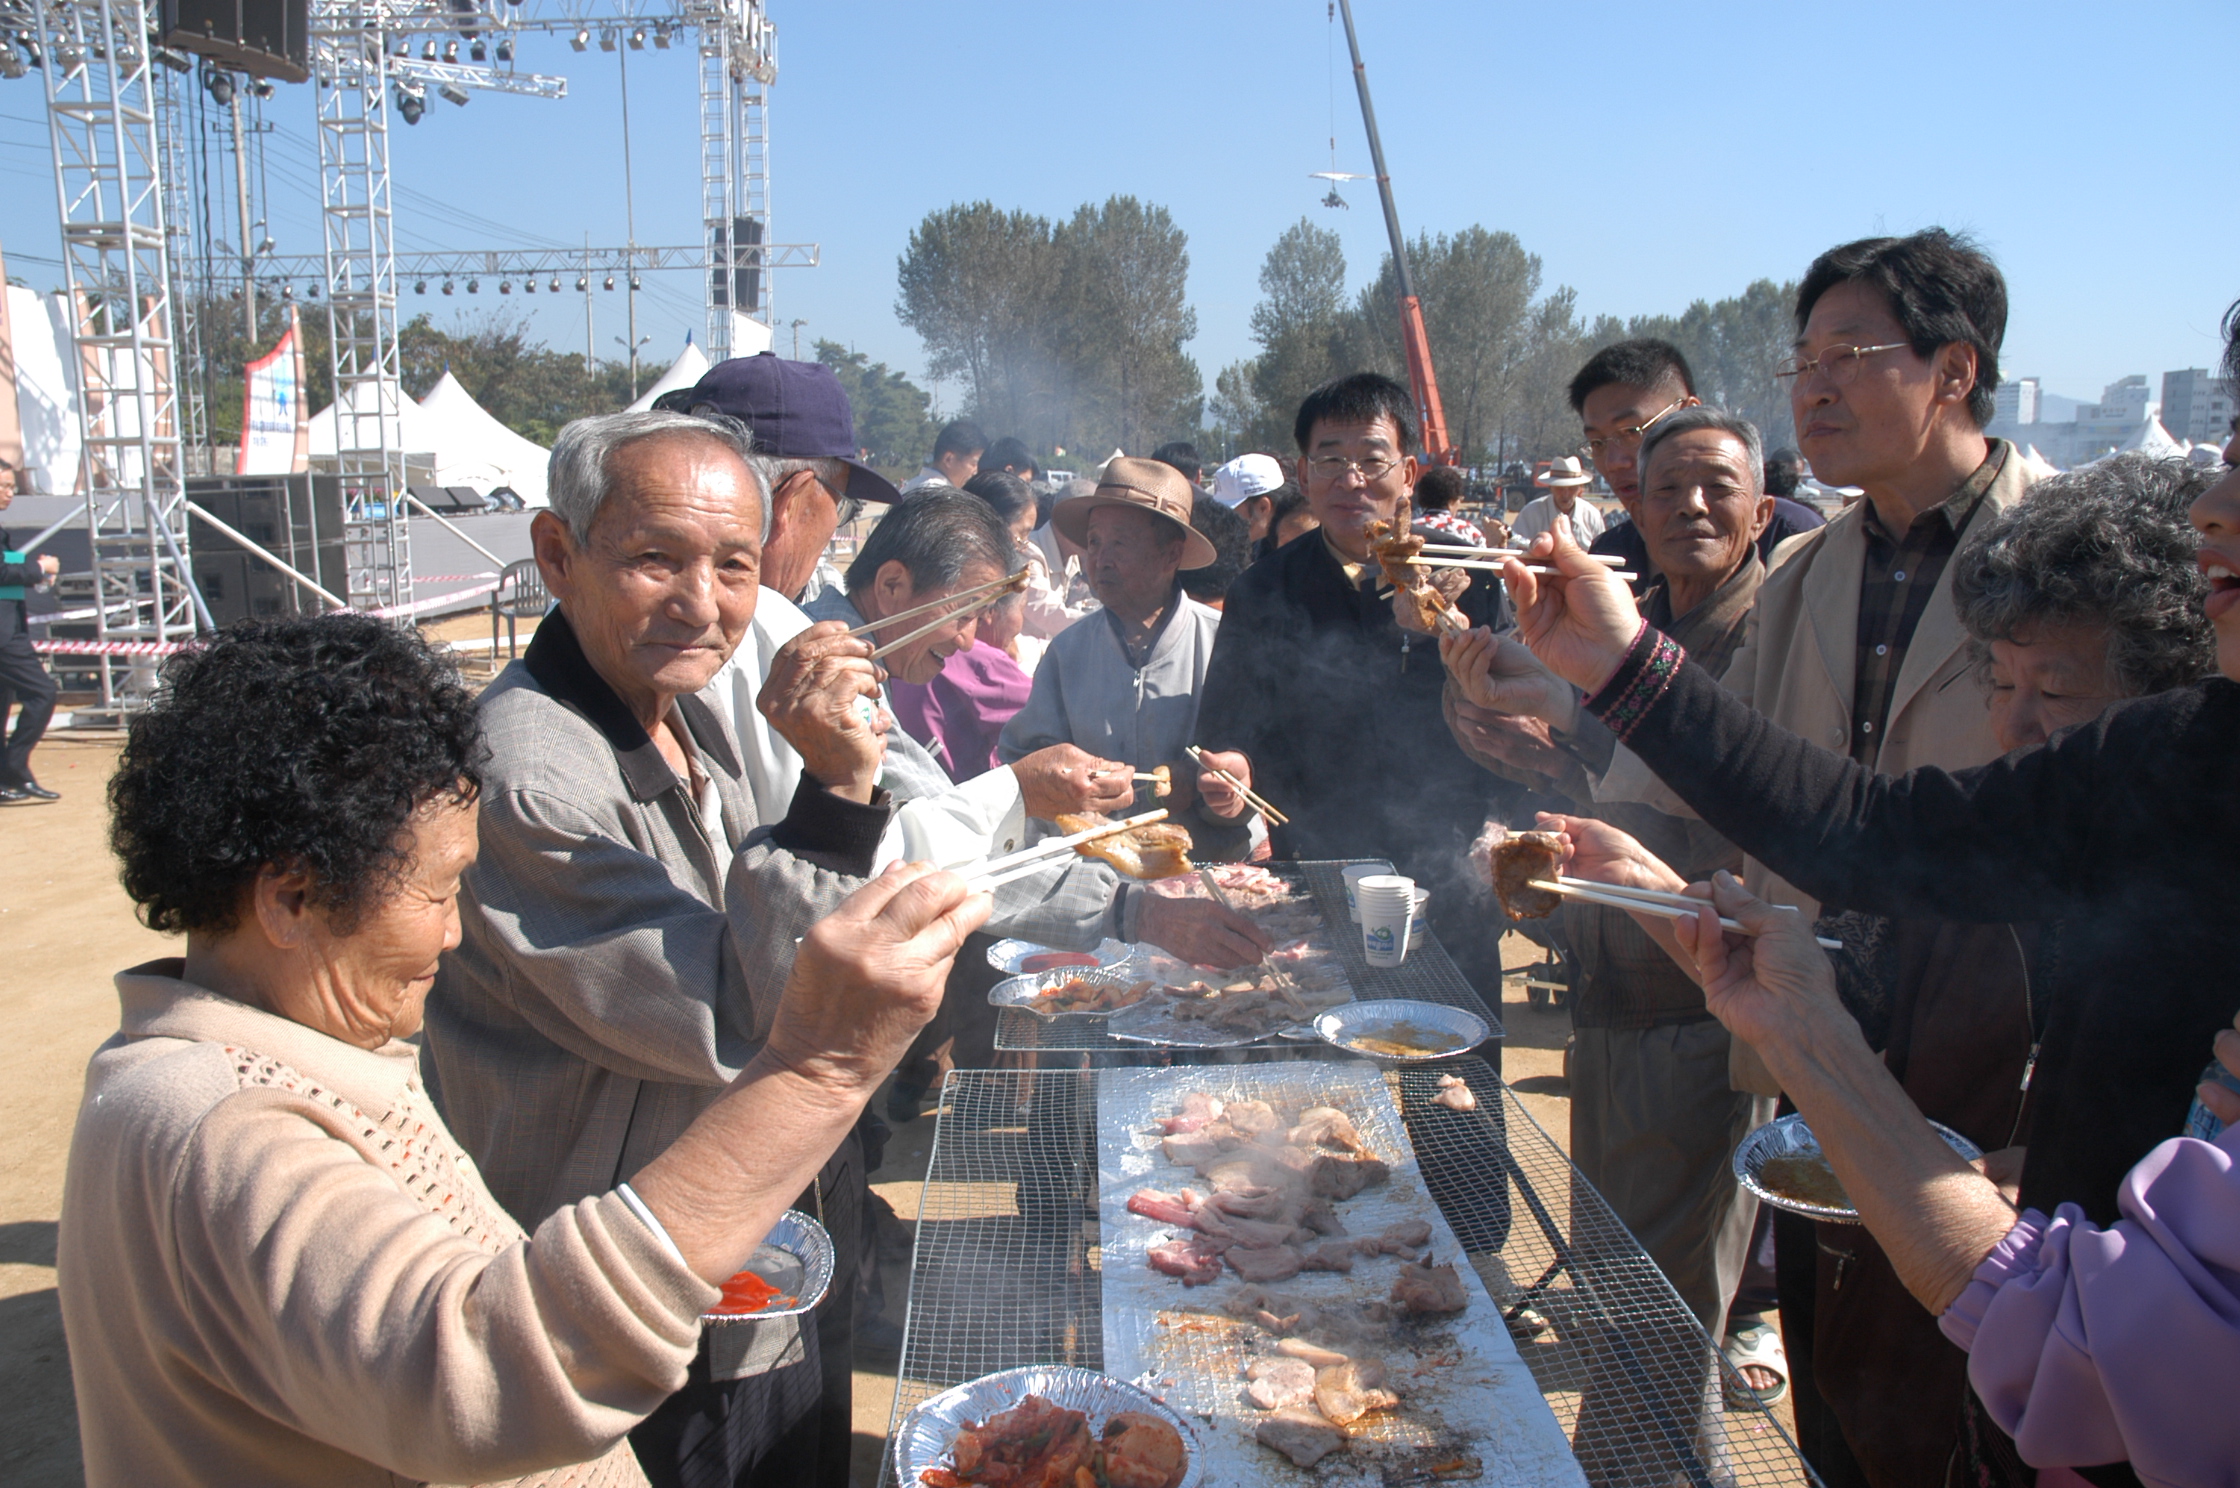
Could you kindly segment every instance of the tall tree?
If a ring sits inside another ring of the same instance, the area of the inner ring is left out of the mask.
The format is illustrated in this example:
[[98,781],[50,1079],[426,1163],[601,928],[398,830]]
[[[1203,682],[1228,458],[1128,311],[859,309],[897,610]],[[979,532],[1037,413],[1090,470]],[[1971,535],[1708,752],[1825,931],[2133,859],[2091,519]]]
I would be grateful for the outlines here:
[[1265,258],[1258,278],[1263,297],[1252,312],[1250,326],[1261,351],[1249,368],[1250,422],[1240,426],[1253,446],[1283,455],[1291,450],[1291,421],[1300,404],[1313,387],[1357,369],[1349,344],[1344,288],[1345,262],[1339,235],[1303,218],[1280,236]]
[[1025,429],[1043,410],[1036,405],[1049,388],[1063,256],[1048,220],[1030,213],[1003,211],[981,200],[932,211],[913,232],[898,264],[897,318],[918,334],[928,350],[929,370],[937,377],[961,376],[969,387],[969,405],[977,416],[1007,431]]
[[1196,314],[1187,301],[1188,239],[1165,208],[1120,194],[1097,206],[1083,205],[1055,235],[1062,259],[1060,297],[1076,390],[1086,394],[1082,433],[1111,438],[1122,450],[1145,451],[1162,440],[1195,431],[1202,407],[1202,379],[1196,364],[1181,347],[1196,334]]
[[816,360],[832,369],[848,395],[854,415],[856,439],[869,462],[893,471],[914,471],[930,453],[937,428],[929,414],[931,397],[900,373],[830,340],[819,339],[815,347]]
[[1696,377],[1699,397],[1757,423],[1769,449],[1794,442],[1794,426],[1786,388],[1774,374],[1774,368],[1791,347],[1796,284],[1761,279],[1748,285],[1739,295],[1715,302],[1697,300],[1680,315],[1634,316],[1621,325],[1613,316],[1599,319],[1590,340],[1597,347],[1630,337],[1655,337],[1673,342],[1687,358]]
[[[1449,434],[1465,463],[1478,463],[1494,438],[1518,390],[1517,381],[1527,353],[1525,325],[1542,276],[1540,259],[1525,252],[1516,236],[1474,225],[1455,235],[1420,235],[1409,251],[1411,269],[1421,303]],[[1389,253],[1376,281],[1362,291],[1358,309],[1369,353],[1381,370],[1405,378],[1397,280]]]

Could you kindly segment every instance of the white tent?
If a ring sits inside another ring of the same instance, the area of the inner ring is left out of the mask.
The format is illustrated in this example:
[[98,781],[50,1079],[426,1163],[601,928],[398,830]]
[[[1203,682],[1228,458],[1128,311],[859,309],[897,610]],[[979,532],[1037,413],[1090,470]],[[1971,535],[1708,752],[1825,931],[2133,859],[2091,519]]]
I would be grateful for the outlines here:
[[2123,444],[2117,452],[2140,452],[2159,458],[2183,458],[2188,447],[2174,439],[2156,417],[2149,417],[2141,429]]
[[531,508],[546,505],[548,451],[504,425],[480,405],[448,370],[418,405],[418,428],[435,454],[437,484],[470,486],[485,493],[499,486],[511,486]]
[[[403,393],[397,384],[356,383],[351,392],[351,448],[367,448],[374,435],[372,423],[377,411],[382,418],[384,442],[389,450],[405,453],[414,465],[435,464],[435,445],[424,424],[420,406]],[[314,461],[335,459],[341,444],[338,432],[338,405],[331,404],[310,418],[308,456]]]
[[685,347],[672,366],[629,407],[630,411],[647,411],[658,397],[677,388],[691,387],[699,381],[711,364],[688,332]]
[[2024,468],[2033,479],[2043,479],[2059,473],[2058,469],[2040,453],[2036,446],[2032,444],[2025,447],[2021,456]]

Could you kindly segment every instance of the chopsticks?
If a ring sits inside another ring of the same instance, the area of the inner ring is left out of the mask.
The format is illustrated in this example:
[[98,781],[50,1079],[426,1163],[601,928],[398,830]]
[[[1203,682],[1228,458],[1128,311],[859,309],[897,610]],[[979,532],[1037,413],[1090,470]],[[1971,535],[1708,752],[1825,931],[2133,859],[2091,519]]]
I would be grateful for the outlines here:
[[[1499,572],[1504,569],[1501,563],[1482,560],[1433,556],[1415,560],[1431,567],[1444,568],[1477,569]],[[1527,562],[1525,566],[1528,572],[1548,576],[1564,576],[1558,568],[1544,564]],[[1629,582],[1637,578],[1635,573],[1618,570],[1613,572],[1612,577]],[[1507,556],[1522,556],[1513,553]]]
[[1193,744],[1184,747],[1193,761],[1228,784],[1237,791],[1247,804],[1258,811],[1273,824],[1280,825],[1288,824],[1289,818],[1254,793],[1225,771],[1210,764],[1201,749]]
[[1023,850],[975,865],[967,876],[967,887],[974,891],[988,890],[1029,875],[1064,857],[1083,844],[1166,819],[1168,812],[1162,808],[1119,821],[1107,823],[1066,836],[1047,839]]
[[[966,616],[990,607],[1003,598],[1002,590],[982,595],[955,609],[937,617],[925,625],[900,638],[877,646],[870,654],[870,659],[877,660],[894,651],[910,644]],[[892,623],[884,620],[879,624]]]
[[[1510,556],[1526,558],[1526,549],[1514,547],[1477,547],[1466,545],[1436,544],[1426,543],[1420,551],[1427,554],[1451,554],[1466,557],[1499,557]],[[1621,567],[1624,559],[1616,555],[1588,553],[1590,560],[1608,567]]]
[[928,612],[960,600],[964,600],[1023,581],[1028,571],[1023,569],[1006,577],[932,600],[874,621],[868,621],[849,630],[847,634],[853,636],[866,636],[878,628]]
[[[1607,906],[1676,920],[1694,917],[1707,902],[1678,893],[1608,884],[1560,876],[1557,881],[1531,880],[1530,887]],[[1815,937],[1816,943],[1825,950],[1842,950],[1842,942],[1825,937]],[[1719,922],[1724,929],[1750,934],[1736,921],[1722,916]]]
[[[1271,960],[1273,946],[1261,959],[1257,968],[1263,971],[1275,982],[1278,994],[1291,1010],[1304,1019],[1310,1012],[1298,996],[1298,988],[1289,974],[1277,968]],[[1239,914],[1236,905],[1221,888],[1208,867],[1200,866],[1195,872],[1212,900],[1233,914]]]

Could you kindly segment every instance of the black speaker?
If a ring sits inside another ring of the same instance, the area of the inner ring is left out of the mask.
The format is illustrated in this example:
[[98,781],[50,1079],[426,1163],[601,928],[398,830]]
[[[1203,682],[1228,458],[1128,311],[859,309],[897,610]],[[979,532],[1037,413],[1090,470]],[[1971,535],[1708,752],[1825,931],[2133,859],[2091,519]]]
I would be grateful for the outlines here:
[[[192,477],[187,482],[187,497],[220,521],[335,595],[347,593],[341,492],[335,477],[292,476]],[[189,528],[193,573],[213,618],[221,627],[240,617],[322,612],[327,606],[226,533],[190,513]]]
[[308,80],[308,0],[161,0],[161,39],[166,46],[208,57],[221,67],[253,76],[298,83]]

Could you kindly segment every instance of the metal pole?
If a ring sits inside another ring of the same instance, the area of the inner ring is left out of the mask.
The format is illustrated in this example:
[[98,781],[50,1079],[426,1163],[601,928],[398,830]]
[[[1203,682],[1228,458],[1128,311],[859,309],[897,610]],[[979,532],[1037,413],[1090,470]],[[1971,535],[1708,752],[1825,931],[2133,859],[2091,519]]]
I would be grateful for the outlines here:
[[428,506],[416,496],[412,495],[407,488],[406,503],[437,522],[499,567],[502,572],[507,562],[476,541],[461,529]]
[[252,241],[251,207],[246,162],[241,97],[237,87],[228,105],[235,158],[246,333],[250,356],[254,358],[259,332],[256,287],[254,272],[255,249]]
[[278,571],[311,590],[337,609],[349,609],[347,602],[319,585],[254,541],[191,501],[183,503],[186,510]]
[[636,300],[638,281],[635,252],[634,219],[634,191],[632,177],[629,108],[627,86],[627,47],[618,49],[623,130],[626,201],[626,239],[630,251],[626,286],[628,323],[627,330],[631,393],[633,401],[640,395]]

